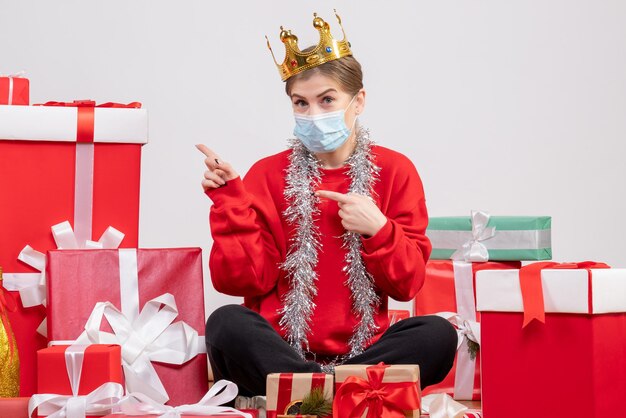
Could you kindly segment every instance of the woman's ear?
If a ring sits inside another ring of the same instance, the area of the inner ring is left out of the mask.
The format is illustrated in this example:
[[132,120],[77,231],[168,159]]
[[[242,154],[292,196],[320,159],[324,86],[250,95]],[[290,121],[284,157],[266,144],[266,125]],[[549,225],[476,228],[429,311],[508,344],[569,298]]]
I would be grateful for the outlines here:
[[355,111],[356,115],[358,115],[362,113],[364,109],[366,101],[366,92],[364,88],[360,89],[356,96],[356,107]]

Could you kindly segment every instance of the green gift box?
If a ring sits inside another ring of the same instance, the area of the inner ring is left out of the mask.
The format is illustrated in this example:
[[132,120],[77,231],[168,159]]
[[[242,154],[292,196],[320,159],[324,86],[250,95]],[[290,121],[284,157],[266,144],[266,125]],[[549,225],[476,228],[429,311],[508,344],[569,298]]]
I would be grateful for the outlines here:
[[471,216],[445,217],[430,217],[426,234],[431,241],[433,249],[430,258],[440,260],[451,259],[478,262],[492,260],[504,261],[523,260],[548,260],[552,258],[551,239],[551,216],[490,216],[485,212],[473,211]]

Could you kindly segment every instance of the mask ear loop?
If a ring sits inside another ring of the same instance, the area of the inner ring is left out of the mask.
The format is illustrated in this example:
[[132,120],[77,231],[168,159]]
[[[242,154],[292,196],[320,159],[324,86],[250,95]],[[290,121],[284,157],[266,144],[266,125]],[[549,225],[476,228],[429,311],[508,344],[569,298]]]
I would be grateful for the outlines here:
[[[349,129],[351,133],[355,130],[354,129],[356,126],[359,114],[359,112],[355,111],[355,117],[352,125],[350,129]],[[358,95],[358,91],[353,97],[348,105],[344,110],[344,113],[351,105],[354,101],[357,95]]]

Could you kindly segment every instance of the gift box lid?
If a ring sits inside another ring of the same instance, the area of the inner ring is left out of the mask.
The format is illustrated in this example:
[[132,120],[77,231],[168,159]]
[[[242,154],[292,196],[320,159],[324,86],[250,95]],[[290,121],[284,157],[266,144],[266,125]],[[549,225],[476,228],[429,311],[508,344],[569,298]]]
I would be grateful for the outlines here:
[[[415,382],[419,381],[419,365],[388,365],[385,369],[382,383]],[[368,377],[366,369],[372,365],[342,365],[335,368],[335,380],[336,384],[344,382],[348,377],[353,376],[367,380]]]
[[[541,277],[545,309],[545,313],[601,314],[605,313],[626,312],[626,269],[546,269],[541,271]],[[484,270],[476,273],[476,298],[478,311],[523,312],[523,303],[519,275],[519,270]]]
[[[18,106],[0,105],[0,140],[60,141],[65,142],[76,142],[78,107],[48,106]],[[95,107],[94,112],[94,124],[93,141],[100,143],[132,143],[143,144],[148,142],[148,125],[147,110],[140,108],[103,108]]]

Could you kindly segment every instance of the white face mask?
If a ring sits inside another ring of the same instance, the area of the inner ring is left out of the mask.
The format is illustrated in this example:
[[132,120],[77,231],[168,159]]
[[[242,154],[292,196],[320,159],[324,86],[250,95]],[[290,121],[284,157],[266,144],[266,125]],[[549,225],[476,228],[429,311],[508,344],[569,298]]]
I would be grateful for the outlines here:
[[296,125],[293,133],[305,146],[310,151],[316,153],[326,153],[334,151],[344,144],[348,137],[350,136],[351,130],[354,126],[349,130],[345,123],[345,112],[350,106],[356,97],[356,94],[345,109],[332,112],[323,113],[315,115],[302,115],[294,112]]

